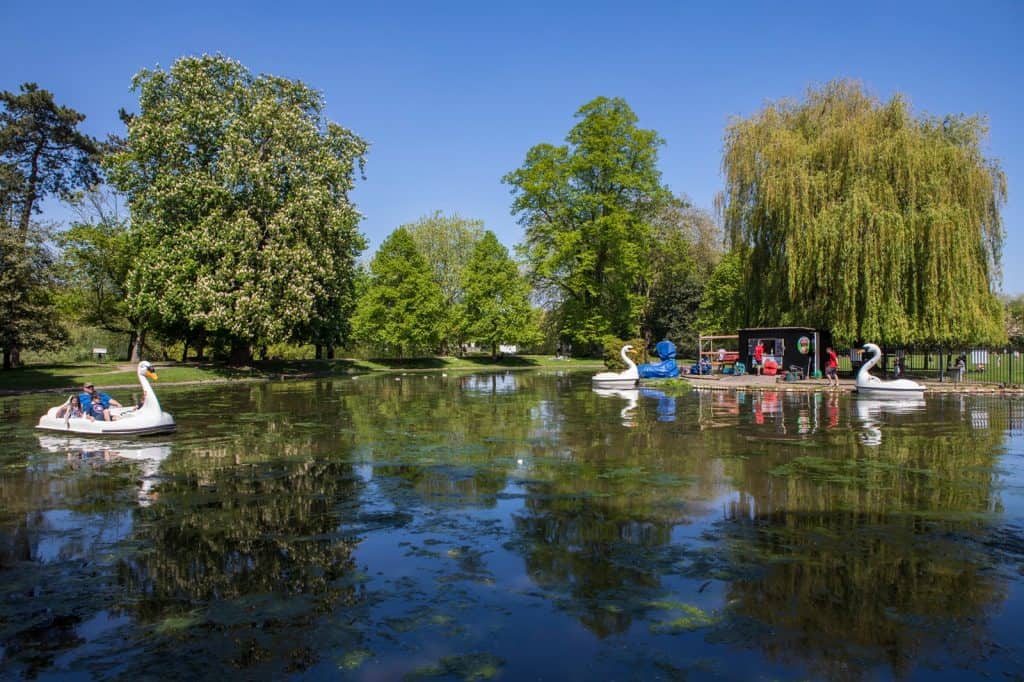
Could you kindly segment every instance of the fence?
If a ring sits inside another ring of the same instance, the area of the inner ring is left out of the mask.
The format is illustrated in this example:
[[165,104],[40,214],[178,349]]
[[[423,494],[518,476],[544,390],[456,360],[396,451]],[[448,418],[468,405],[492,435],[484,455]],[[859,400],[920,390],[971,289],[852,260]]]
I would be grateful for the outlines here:
[[[895,365],[898,358],[902,359],[902,376],[912,379],[986,384],[1015,385],[1024,385],[1024,358],[1020,351],[1008,349],[995,350],[981,349],[967,349],[956,351],[923,351],[891,348],[883,350],[883,356],[872,372],[889,379],[897,377]],[[861,364],[860,354],[855,350],[842,353],[839,357],[839,371],[854,374]],[[965,356],[966,366],[962,373],[955,368],[956,360],[961,355]]]

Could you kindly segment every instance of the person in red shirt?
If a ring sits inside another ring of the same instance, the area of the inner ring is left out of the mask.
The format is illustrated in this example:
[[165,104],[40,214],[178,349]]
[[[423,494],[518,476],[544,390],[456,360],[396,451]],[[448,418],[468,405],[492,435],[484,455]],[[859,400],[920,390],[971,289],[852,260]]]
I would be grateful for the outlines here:
[[761,340],[758,340],[754,350],[753,366],[757,369],[755,370],[760,377],[763,364],[764,348]]
[[827,357],[825,374],[830,386],[837,389],[839,385],[837,375],[838,360],[837,355],[831,346],[828,346],[826,350]]

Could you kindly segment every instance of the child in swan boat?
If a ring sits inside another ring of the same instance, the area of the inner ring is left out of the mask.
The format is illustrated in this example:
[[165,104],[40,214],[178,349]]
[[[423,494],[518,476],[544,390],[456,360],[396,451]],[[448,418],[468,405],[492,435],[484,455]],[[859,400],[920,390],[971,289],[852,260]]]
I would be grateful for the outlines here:
[[87,415],[94,420],[99,421],[111,421],[113,420],[108,408],[105,408],[102,403],[100,396],[97,394],[93,394]]
[[85,416],[80,401],[79,396],[73,395],[69,400],[68,404],[60,407],[55,415],[59,418],[81,418]]

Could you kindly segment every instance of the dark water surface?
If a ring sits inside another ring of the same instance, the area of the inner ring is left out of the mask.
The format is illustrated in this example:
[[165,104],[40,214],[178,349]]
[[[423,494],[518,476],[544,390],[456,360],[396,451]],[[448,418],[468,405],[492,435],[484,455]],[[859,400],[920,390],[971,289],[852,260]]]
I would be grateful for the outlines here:
[[160,390],[161,401],[179,422],[179,433],[158,440],[100,441],[43,436],[32,428],[53,395],[0,400],[0,676],[54,679],[592,679],[1021,679],[1024,661],[1024,401],[1012,398],[930,396],[924,404],[889,403],[826,395],[690,393],[673,399],[654,391],[595,393],[586,373],[518,373],[487,375],[428,374]]

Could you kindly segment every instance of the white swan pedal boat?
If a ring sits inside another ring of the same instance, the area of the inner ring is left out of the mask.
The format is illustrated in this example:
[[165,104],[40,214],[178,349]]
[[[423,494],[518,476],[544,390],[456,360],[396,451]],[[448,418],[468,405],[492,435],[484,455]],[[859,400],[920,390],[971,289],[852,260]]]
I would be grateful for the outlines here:
[[596,374],[592,378],[592,387],[598,388],[615,389],[613,388],[626,389],[635,388],[639,381],[639,375],[637,366],[628,355],[627,352],[634,348],[630,345],[624,345],[620,351],[620,356],[627,368],[627,369],[621,372],[604,372]]
[[51,431],[89,435],[134,436],[168,433],[176,429],[174,418],[167,412],[162,411],[157,397],[148,380],[158,378],[149,362],[144,361],[139,363],[137,372],[140,384],[144,392],[144,403],[138,407],[110,407],[110,414],[114,419],[110,421],[95,421],[85,417],[70,418],[58,415],[62,408],[68,405],[70,398],[62,404],[51,408],[40,418],[36,428]]
[[873,343],[866,343],[863,348],[872,355],[870,359],[862,365],[856,377],[856,388],[858,393],[872,396],[885,397],[897,397],[908,396],[912,398],[921,397],[926,387],[916,382],[907,379],[883,380],[870,374],[870,370],[878,363],[882,355],[880,347]]

